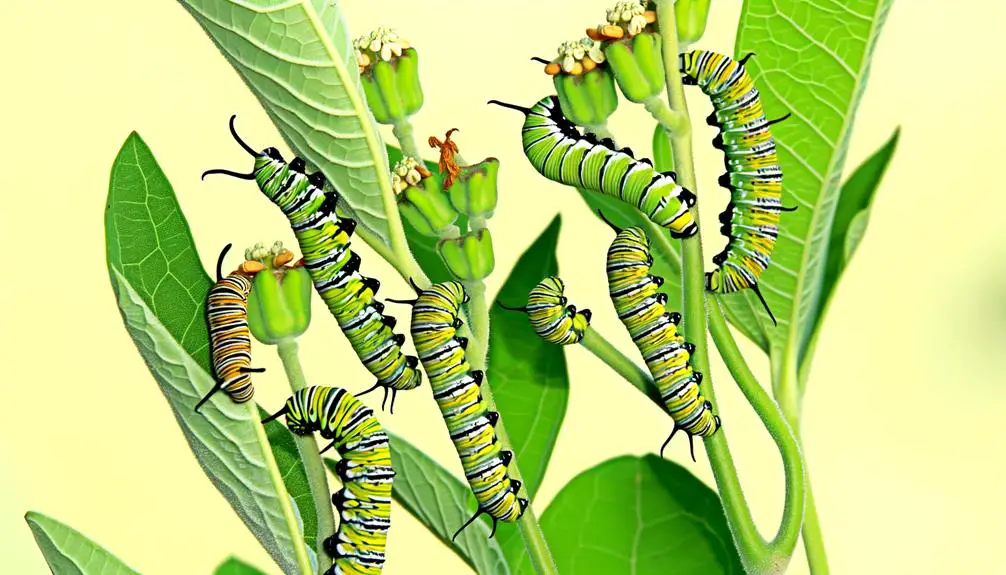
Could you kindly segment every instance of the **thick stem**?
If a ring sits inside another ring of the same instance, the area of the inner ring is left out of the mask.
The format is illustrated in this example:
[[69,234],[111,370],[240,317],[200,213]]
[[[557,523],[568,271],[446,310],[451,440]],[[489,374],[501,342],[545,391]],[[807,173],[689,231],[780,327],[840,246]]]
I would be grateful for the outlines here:
[[[484,282],[468,282],[466,288],[470,296],[471,320],[471,331],[482,344],[479,350],[472,350],[473,342],[469,341],[468,356],[469,362],[474,369],[485,369],[488,346],[489,318]],[[559,575],[532,506],[529,505],[517,523],[518,528],[535,571],[540,575]],[[518,456],[506,432],[502,417],[495,427],[496,435],[502,449],[513,451],[513,457],[507,469],[512,478],[524,482],[518,466]],[[497,411],[487,373],[480,389],[482,395],[490,410]],[[525,496],[529,495],[525,486]]]
[[293,504],[288,494],[280,472],[271,449],[267,434],[262,423],[257,404],[253,400],[244,404],[248,410],[256,431],[257,441],[260,446],[274,488],[280,496],[279,504],[291,539],[298,568],[302,575],[313,575],[313,571],[306,547],[298,537],[302,537],[302,533],[293,510]]
[[822,533],[813,496],[808,473],[808,480],[806,484],[806,507],[802,532],[805,551],[811,575],[828,575],[829,571]]
[[[653,96],[644,102],[644,107],[661,125],[668,134],[684,134],[686,137],[690,131],[689,123],[686,113],[682,113],[670,108],[662,99],[657,96]],[[677,62],[677,56],[675,56],[675,62]],[[678,74],[677,69],[673,73]]]
[[728,327],[717,300],[709,298],[708,305],[710,332],[720,354],[741,390],[772,437],[780,453],[784,468],[785,482],[785,497],[782,518],[776,534],[769,546],[773,557],[771,562],[774,568],[784,568],[792,554],[798,539],[803,518],[806,487],[806,478],[803,459],[795,433],[778,405],[758,382],[749,368]]
[[[705,440],[706,449],[715,478],[729,528],[745,569],[751,573],[760,573],[768,570],[769,550],[765,542],[758,532],[746,502],[727,442],[725,430],[721,429]],[[694,170],[687,105],[677,65],[679,53],[673,0],[657,0],[657,18],[660,23],[663,59],[670,109],[684,121],[670,135],[671,148],[680,184],[695,193],[697,189]],[[683,332],[686,340],[695,345],[695,352],[692,356],[695,369],[705,375],[700,391],[716,406],[706,336],[706,298],[704,282],[704,264],[700,235],[681,240],[683,304]],[[698,210],[696,205],[692,210],[693,217],[698,221]]]
[[[293,435],[301,460],[304,465],[316,513],[317,523],[317,533],[316,550],[319,566],[319,572],[325,572],[333,562],[323,548],[324,538],[336,532],[332,505],[330,501],[330,490],[327,480],[327,474],[314,435]],[[296,340],[291,339],[279,342],[277,349],[285,371],[291,390],[296,392],[307,387],[307,382],[298,355],[298,345]]]
[[414,130],[410,122],[407,118],[395,122],[393,126],[393,134],[398,141],[400,148],[405,156],[409,156],[421,162],[424,161],[414,138]]
[[624,379],[653,400],[663,408],[663,403],[658,389],[648,371],[640,367],[634,362],[623,354],[593,328],[588,327],[584,336],[580,343],[585,348],[610,367]]

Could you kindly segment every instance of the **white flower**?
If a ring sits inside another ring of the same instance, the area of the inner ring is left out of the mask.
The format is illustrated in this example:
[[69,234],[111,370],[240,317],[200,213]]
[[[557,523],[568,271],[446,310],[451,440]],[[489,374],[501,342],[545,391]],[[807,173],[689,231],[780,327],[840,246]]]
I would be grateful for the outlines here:
[[635,15],[630,20],[627,28],[630,36],[633,36],[641,33],[648,23],[644,15]]
[[588,57],[594,62],[599,64],[604,62],[606,58],[602,49],[601,42],[596,41],[592,41],[592,44],[590,48],[588,53]]

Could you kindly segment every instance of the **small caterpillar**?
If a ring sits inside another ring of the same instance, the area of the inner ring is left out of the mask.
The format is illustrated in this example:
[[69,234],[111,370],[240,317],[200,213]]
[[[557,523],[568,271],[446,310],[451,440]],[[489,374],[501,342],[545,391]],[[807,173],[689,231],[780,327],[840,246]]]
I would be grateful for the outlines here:
[[529,108],[494,100],[488,102],[519,111],[525,115],[522,138],[524,152],[537,171],[550,180],[615,197],[637,208],[656,224],[669,229],[673,238],[692,237],[697,231],[697,226],[689,210],[696,200],[695,194],[679,185],[674,172],[657,172],[649,159],[636,160],[630,149],[613,150],[615,144],[609,139],[599,140],[590,134],[581,134],[574,124],[562,115],[557,96],[548,96]]
[[324,575],[360,574],[375,575],[380,573],[385,561],[385,548],[390,522],[392,488],[395,475],[392,464],[388,437],[370,408],[365,406],[351,394],[341,388],[312,386],[300,390],[290,397],[281,410],[265,419],[264,424],[286,414],[286,425],[292,433],[303,436],[319,430],[323,438],[332,440],[327,449],[334,446],[341,457],[335,469],[344,487],[333,495],[332,501],[339,512],[340,523],[337,532],[323,541],[323,548],[334,560],[334,564]]
[[252,285],[252,277],[265,267],[258,262],[247,261],[225,278],[222,274],[222,266],[226,255],[232,245],[228,243],[219,254],[216,271],[217,282],[209,290],[206,306],[206,314],[209,330],[212,364],[217,383],[195,406],[196,413],[217,391],[224,390],[236,404],[249,401],[255,395],[250,373],[263,373],[266,368],[251,368],[251,342],[247,316],[247,304]]
[[241,147],[255,158],[252,173],[244,174],[221,169],[209,170],[202,175],[221,174],[256,182],[261,191],[281,209],[288,219],[295,234],[314,285],[364,365],[376,378],[376,384],[361,395],[383,386],[385,405],[390,391],[392,412],[397,391],[413,389],[422,384],[417,357],[404,355],[401,349],[406,336],[392,332],[396,324],[395,318],[383,315],[384,305],[375,296],[380,286],[378,279],[362,276],[359,271],[361,258],[349,248],[350,238],[356,227],[355,220],[336,216],[337,193],[324,191],[325,179],[321,173],[306,175],[306,161],[297,157],[288,164],[276,148],[270,147],[258,153],[237,135],[232,115],[230,122],[231,134]]
[[472,370],[466,358],[467,339],[456,334],[462,324],[458,309],[469,299],[462,285],[455,281],[447,281],[423,290],[412,284],[418,295],[416,300],[387,300],[413,305],[411,331],[418,355],[427,374],[436,400],[462,464],[466,478],[479,505],[478,511],[454,533],[454,538],[484,512],[494,520],[490,538],[495,534],[497,522],[513,522],[520,518],[529,503],[518,495],[522,482],[510,478],[507,468],[513,456],[512,452],[500,450],[494,428],[499,420],[499,414],[489,410],[479,390],[485,374],[479,370]]
[[549,343],[560,345],[576,344],[582,340],[593,316],[589,309],[578,310],[574,305],[567,305],[568,301],[564,294],[564,283],[560,277],[551,276],[543,279],[529,292],[527,306],[518,308],[508,307],[500,303],[500,307],[512,311],[526,312],[532,325],[537,334]]
[[711,100],[715,110],[706,121],[720,130],[712,145],[724,152],[726,173],[719,178],[719,184],[731,191],[731,200],[719,217],[721,233],[729,238],[726,248],[712,259],[717,269],[706,274],[706,288],[712,292],[724,294],[751,287],[759,298],[773,322],[777,323],[758,287],[758,280],[770,263],[779,232],[780,212],[796,210],[781,205],[782,175],[774,139],[769,129],[771,125],[788,118],[789,114],[773,121],[766,119],[758,90],[744,66],[751,53],[737,61],[718,53],[698,50],[679,55],[679,65],[684,84],[697,85]]
[[702,377],[702,373],[693,371],[690,360],[695,345],[686,342],[677,332],[676,326],[682,318],[678,312],[666,312],[667,295],[658,291],[664,280],[649,273],[653,260],[649,250],[649,241],[642,229],[635,227],[620,229],[605,219],[617,234],[607,253],[606,268],[609,285],[609,293],[619,318],[625,326],[644,359],[669,413],[674,421],[674,428],[661,448],[661,454],[679,429],[688,434],[691,454],[694,461],[693,436],[707,437],[713,435],[720,427],[720,418],[713,414],[711,403],[702,397],[699,387]]

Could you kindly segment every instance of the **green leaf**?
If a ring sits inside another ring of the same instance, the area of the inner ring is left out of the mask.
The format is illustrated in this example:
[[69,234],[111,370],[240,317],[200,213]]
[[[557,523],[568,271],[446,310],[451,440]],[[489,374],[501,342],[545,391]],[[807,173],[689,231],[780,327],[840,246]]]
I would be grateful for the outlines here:
[[[410,224],[408,220],[403,218],[403,225],[411,252],[432,283],[439,283],[453,279],[450,273],[436,249],[437,238],[426,236],[420,233]],[[388,144],[387,151],[390,166],[394,166],[403,156],[401,150]],[[423,160],[427,168],[439,182],[439,168],[436,162]]]
[[783,214],[778,242],[769,267],[761,279],[760,288],[780,324],[774,328],[753,294],[743,294],[768,334],[773,354],[781,352],[793,362],[810,337],[821,302],[830,231],[840,192],[839,185],[856,112],[867,83],[872,55],[892,0],[858,0],[842,4],[841,9],[831,3],[780,2],[773,0],[745,0],[736,42],[736,55],[757,54],[746,63],[760,92],[767,116],[772,119],[791,113],[793,117],[772,127],[783,172],[783,204],[798,207],[797,211]]
[[25,518],[48,565],[54,575],[139,575],[138,572],[129,567],[105,549],[92,541],[84,535],[70,527],[45,515],[35,512],[27,512]]
[[223,395],[206,404],[198,415],[192,410],[201,396],[215,385],[209,365],[208,336],[203,308],[211,282],[202,267],[187,224],[171,186],[146,145],[135,131],[125,141],[113,165],[105,214],[106,256],[112,285],[126,328],[168,401],[183,432],[201,467],[264,547],[285,571],[298,570],[294,545],[301,545],[299,530],[290,526],[283,511],[290,508],[289,496],[282,483],[272,481],[280,476],[265,437],[259,435],[258,414],[247,406],[235,405]]
[[[459,535],[456,542],[450,541],[453,535],[470,517],[470,501],[474,499],[467,484],[459,480],[404,439],[389,433],[391,440],[393,466],[396,473],[393,497],[445,544],[453,550],[480,575],[506,575],[510,573],[497,539],[487,539],[490,531],[488,526],[482,521],[475,522]],[[334,473],[335,461],[327,458],[326,462]]]
[[810,361],[815,343],[835,289],[845,269],[859,245],[865,232],[876,191],[893,156],[900,136],[900,127],[884,145],[858,167],[842,187],[831,228],[831,235],[829,240],[827,261],[818,311],[812,322],[813,330],[807,347],[801,351],[801,371],[804,364]]
[[[609,460],[578,475],[563,488],[542,516],[541,524],[559,571],[565,575],[605,575],[613,573],[673,573],[677,575],[744,574],[717,495],[683,467],[653,455],[642,457],[624,456]],[[518,573],[534,573],[527,559],[523,557]]]
[[242,561],[235,557],[231,557],[214,570],[214,575],[265,575],[262,571]]
[[340,9],[340,3],[327,0],[296,0],[285,2],[234,0],[180,0],[255,94],[290,146],[301,157],[320,169],[352,209],[358,222],[388,243],[388,225],[381,192],[391,195],[388,161],[383,143],[363,92],[350,34]]
[[[295,503],[300,514],[304,539],[309,548],[321,552],[318,539],[318,518],[307,473],[293,434],[277,419],[264,425],[273,456],[288,493]],[[259,406],[258,410],[260,419],[264,419],[271,414]],[[329,498],[327,492],[323,498]]]
[[[505,426],[528,493],[534,497],[545,473],[568,404],[569,384],[564,348],[547,342],[535,334],[526,314],[505,310],[494,304],[490,314],[490,339],[488,365],[488,378],[502,422]],[[555,252],[562,218],[557,215],[546,229],[519,259],[495,300],[512,308],[526,305],[528,292],[545,277],[559,274]],[[524,551],[515,525],[500,523],[496,534],[511,564]]]

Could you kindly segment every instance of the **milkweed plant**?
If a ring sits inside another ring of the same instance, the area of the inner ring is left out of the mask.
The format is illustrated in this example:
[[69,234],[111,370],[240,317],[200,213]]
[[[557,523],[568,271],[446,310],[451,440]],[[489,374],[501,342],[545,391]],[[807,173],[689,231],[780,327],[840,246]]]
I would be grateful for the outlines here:
[[[801,408],[821,327],[836,286],[865,232],[873,196],[896,147],[898,131],[858,168],[846,173],[844,165],[855,115],[891,0],[856,0],[840,10],[797,0],[744,0],[732,59],[701,43],[711,4],[708,0],[617,0],[606,14],[583,14],[583,38],[556,38],[557,54],[536,71],[556,96],[514,118],[512,138],[521,137],[530,163],[548,178],[563,182],[615,230],[636,230],[644,271],[616,294],[617,249],[607,254],[612,297],[639,350],[620,350],[593,327],[573,284],[560,280],[555,255],[561,220],[557,215],[509,271],[497,269],[493,243],[521,241],[490,230],[497,203],[515,197],[497,186],[499,170],[528,170],[465,151],[456,125],[419,139],[410,120],[439,95],[422,85],[421,48],[408,42],[408,17],[365,34],[351,29],[336,1],[320,0],[263,1],[179,0],[258,98],[292,152],[286,157],[231,125],[237,139],[254,158],[254,172],[228,172],[249,180],[248,202],[256,202],[255,185],[281,208],[297,234],[298,246],[269,241],[221,255],[217,279],[206,272],[170,182],[137,132],[129,135],[113,163],[104,220],[108,272],[123,321],[204,472],[285,574],[380,573],[386,556],[398,553],[387,492],[477,573],[782,573],[801,537],[811,573],[828,573],[823,537],[800,436]],[[716,481],[713,491],[683,466],[655,454],[617,457],[576,475],[548,504],[534,500],[552,453],[570,389],[562,344],[580,345],[657,406],[681,441],[703,441],[705,457]],[[716,352],[777,446],[784,470],[784,504],[774,537],[764,538],[754,524],[726,438],[740,430],[718,405],[709,359]],[[670,229],[654,213],[675,206],[677,222],[699,222],[698,211],[723,208],[724,194],[697,188],[693,157],[695,134],[687,109],[709,99],[720,134],[712,144],[724,152],[731,203],[719,218],[732,243],[713,261],[739,289],[716,289],[708,280],[701,234]],[[337,406],[312,390],[298,355],[298,340],[330,316],[311,315],[311,300],[321,294],[350,344],[377,382],[346,383]],[[465,482],[404,439],[383,429],[399,393],[435,396],[465,469]],[[25,516],[53,573],[88,575],[137,572],[75,530],[38,512]],[[652,152],[631,151],[608,120],[619,105],[643,107],[653,120]],[[254,369],[249,333],[258,354],[276,348],[293,397],[285,406],[258,406],[253,386],[274,385],[279,376]],[[395,304],[368,272],[380,256],[414,289]],[[736,343],[734,331],[751,340],[770,360],[771,385],[759,383]],[[368,389],[384,393],[382,409],[365,407],[351,397]],[[262,573],[233,556],[216,573]],[[211,289],[236,269],[225,300],[210,299]],[[483,281],[493,273],[509,275],[493,299]],[[535,122],[548,120],[548,151],[539,151]],[[305,425],[331,439],[337,449],[323,453]],[[400,351],[407,334],[414,338],[420,361]],[[638,288],[641,307],[622,299]],[[373,454],[390,446],[389,466]],[[756,90],[740,89],[748,74]],[[294,417],[316,418],[295,427]]]

